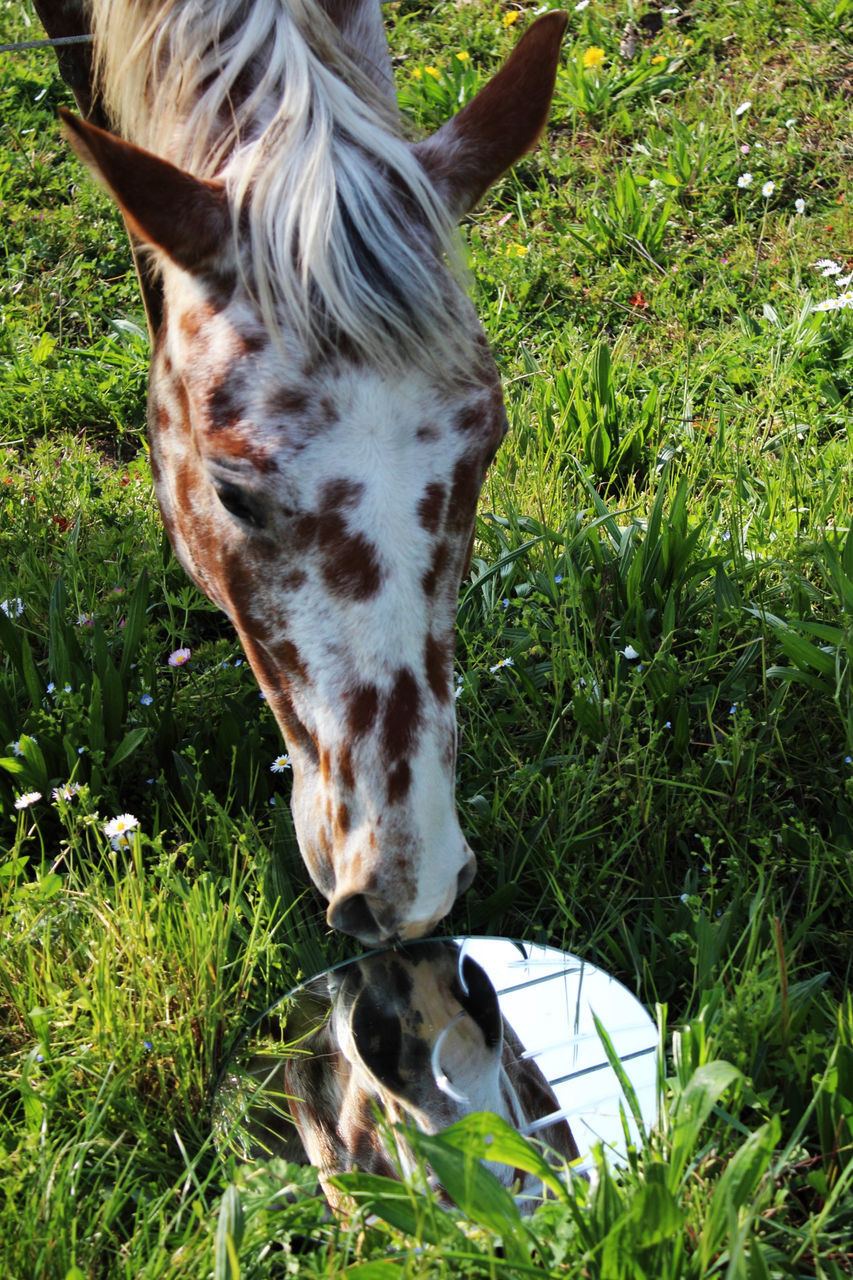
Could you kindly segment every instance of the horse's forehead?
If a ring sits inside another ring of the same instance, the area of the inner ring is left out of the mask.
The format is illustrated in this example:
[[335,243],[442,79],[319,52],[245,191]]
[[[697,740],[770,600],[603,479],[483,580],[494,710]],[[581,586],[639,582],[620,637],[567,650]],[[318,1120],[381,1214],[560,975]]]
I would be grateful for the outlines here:
[[274,337],[263,327],[252,307],[237,296],[223,305],[190,296],[177,312],[166,338],[168,373],[183,379],[197,405],[196,420],[210,449],[237,452],[244,446],[263,463],[275,448],[300,452],[314,441],[320,454],[324,437],[333,450],[335,439],[357,432],[375,445],[394,445],[409,436],[421,446],[439,445],[449,475],[457,457],[490,450],[507,429],[500,383],[486,340],[478,328],[472,327],[470,373],[464,384],[447,382],[415,365],[394,375],[354,358],[345,343],[321,359],[307,357],[283,327]]

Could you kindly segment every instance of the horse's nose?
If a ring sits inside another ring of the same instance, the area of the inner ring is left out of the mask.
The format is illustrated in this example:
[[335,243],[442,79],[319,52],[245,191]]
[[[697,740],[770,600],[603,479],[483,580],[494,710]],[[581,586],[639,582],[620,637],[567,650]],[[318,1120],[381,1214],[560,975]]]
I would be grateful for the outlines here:
[[327,912],[327,922],[334,929],[357,938],[366,945],[377,945],[397,937],[401,922],[394,906],[376,895],[361,893],[353,893],[332,901]]
[[[413,920],[407,917],[405,904],[397,905],[376,894],[354,892],[332,899],[327,910],[327,922],[334,929],[357,938],[366,945],[379,945],[395,939],[408,940],[427,935],[452,906],[452,899],[438,913],[423,919]],[[476,860],[472,854],[458,875],[455,897],[470,886],[476,871]]]

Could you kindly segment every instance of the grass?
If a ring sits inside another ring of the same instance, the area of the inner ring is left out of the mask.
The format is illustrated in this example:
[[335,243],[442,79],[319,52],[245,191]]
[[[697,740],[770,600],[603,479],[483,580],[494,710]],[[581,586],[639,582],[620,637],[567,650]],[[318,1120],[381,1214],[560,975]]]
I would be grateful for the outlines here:
[[[209,1134],[209,1085],[239,1028],[289,985],[344,955],[302,870],[287,808],[288,776],[270,771],[282,745],[226,621],[190,587],[168,550],[154,505],[142,426],[147,350],[130,254],[115,211],[66,152],[55,119],[68,94],[46,53],[3,55],[0,191],[5,286],[0,328],[0,648],[0,1260],[15,1277],[396,1276],[839,1277],[853,1273],[853,1007],[849,991],[853,919],[853,467],[851,461],[852,309],[816,310],[852,269],[850,0],[781,0],[770,7],[690,2],[677,13],[604,2],[572,9],[548,139],[491,192],[466,228],[480,309],[503,371],[512,430],[484,490],[475,555],[459,606],[459,805],[481,872],[448,921],[448,932],[498,932],[567,947],[614,972],[656,1010],[661,1029],[660,1118],[622,1170],[601,1169],[597,1189],[569,1183],[521,1228],[489,1182],[465,1179],[484,1135],[477,1121],[423,1145],[423,1156],[458,1182],[465,1223],[417,1191],[357,1179],[347,1187],[364,1209],[348,1222],[328,1221],[305,1171],[221,1163]],[[435,127],[494,70],[530,16],[527,5],[399,2],[386,7],[402,103],[418,129]],[[3,40],[39,34],[29,9],[3,4]],[[102,828],[123,813],[139,823],[115,849]],[[619,55],[629,20],[637,24],[633,56]],[[17,811],[14,797],[35,790],[42,798]],[[186,646],[191,660],[172,668],[168,655]],[[536,1158],[507,1145],[509,1162]]]

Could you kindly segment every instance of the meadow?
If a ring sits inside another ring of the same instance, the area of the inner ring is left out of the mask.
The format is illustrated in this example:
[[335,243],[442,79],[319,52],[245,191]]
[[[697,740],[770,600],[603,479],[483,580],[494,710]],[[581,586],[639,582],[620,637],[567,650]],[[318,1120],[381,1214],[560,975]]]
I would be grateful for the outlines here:
[[[9,1280],[317,1276],[378,1280],[441,1276],[766,1280],[853,1275],[853,461],[853,3],[849,0],[682,0],[678,6],[579,0],[571,12],[547,139],[490,193],[465,227],[475,298],[503,373],[511,428],[482,493],[474,557],[458,611],[459,808],[481,870],[447,922],[447,933],[502,934],[567,948],[612,972],[650,1007],[660,1026],[658,1119],[617,1170],[600,1157],[597,1186],[565,1176],[533,1218],[518,1221],[509,1198],[465,1166],[483,1141],[477,1122],[429,1147],[459,1188],[456,1214],[417,1187],[354,1181],[359,1211],[346,1221],[328,1219],[309,1171],[220,1160],[210,1137],[210,1085],[241,1027],[284,990],[353,950],[329,929],[295,847],[280,738],[227,622],[189,583],[166,542],[154,502],[143,430],[148,336],[120,219],[61,140],[56,108],[73,102],[48,51],[0,54],[0,233],[3,257],[0,372],[0,1270]],[[557,5],[485,0],[398,0],[385,6],[402,108],[417,131],[435,128],[494,71],[532,15]],[[42,35],[29,5],[1,0],[0,41]],[[510,1164],[539,1158],[505,1141]]]

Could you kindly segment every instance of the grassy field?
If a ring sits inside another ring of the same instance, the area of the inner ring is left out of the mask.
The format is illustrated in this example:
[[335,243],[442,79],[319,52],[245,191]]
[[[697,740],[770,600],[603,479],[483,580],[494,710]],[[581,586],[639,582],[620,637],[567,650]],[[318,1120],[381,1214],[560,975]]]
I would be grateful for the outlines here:
[[[18,1278],[346,1276],[372,1280],[451,1275],[574,1278],[839,1277],[853,1274],[853,686],[853,278],[853,5],[850,0],[777,0],[764,6],[691,0],[663,8],[582,0],[571,11],[548,139],[489,195],[466,227],[478,303],[504,376],[512,431],[486,481],[472,571],[458,609],[459,809],[481,873],[448,922],[448,933],[501,933],[566,947],[612,971],[658,1013],[662,1049],[659,1123],[618,1172],[601,1167],[597,1189],[570,1181],[522,1227],[488,1186],[463,1194],[464,1223],[420,1193],[362,1185],[364,1216],[329,1222],[305,1172],[220,1162],[209,1138],[209,1085],[239,1027],[291,984],[346,954],[302,868],[289,819],[287,775],[271,771],[282,744],[226,621],[188,583],[165,542],[153,500],[143,429],[147,341],[128,248],[116,214],[60,140],[55,111],[71,101],[49,53],[0,54],[0,230],[4,265],[0,357],[0,1273]],[[385,6],[402,104],[418,129],[434,128],[492,73],[538,6],[474,0],[430,4],[404,0]],[[0,40],[41,35],[28,6],[2,0]],[[111,843],[104,827],[122,816],[130,834]]]

